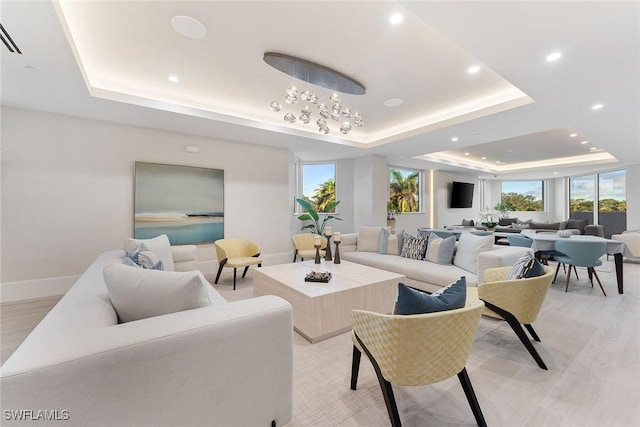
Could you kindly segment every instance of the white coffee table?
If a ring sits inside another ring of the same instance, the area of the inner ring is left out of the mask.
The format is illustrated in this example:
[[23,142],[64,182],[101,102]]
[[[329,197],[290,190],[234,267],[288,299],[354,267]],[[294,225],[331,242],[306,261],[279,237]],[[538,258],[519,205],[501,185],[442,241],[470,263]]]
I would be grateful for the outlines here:
[[[293,308],[294,329],[312,343],[315,343],[350,330],[352,326],[351,313],[352,309],[360,309],[388,314],[392,311],[398,283],[404,280],[406,276],[390,272],[346,261],[339,264],[324,261],[319,265],[311,261],[263,267],[254,270],[254,296],[277,295],[290,302]],[[304,278],[311,270],[332,272],[332,279],[327,283],[304,282]]]

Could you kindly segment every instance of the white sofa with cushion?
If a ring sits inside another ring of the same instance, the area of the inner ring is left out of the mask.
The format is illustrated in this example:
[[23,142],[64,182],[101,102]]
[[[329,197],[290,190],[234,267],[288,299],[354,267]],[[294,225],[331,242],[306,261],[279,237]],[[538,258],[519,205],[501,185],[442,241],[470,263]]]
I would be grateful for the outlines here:
[[640,258],[640,230],[636,231],[626,231],[621,234],[613,234],[610,239],[620,241],[625,243],[632,255],[636,258]]
[[[381,246],[374,246],[375,235],[371,235],[373,227],[360,227],[358,233],[341,234],[340,254],[342,259],[401,274],[406,276],[406,284],[424,290],[432,292],[450,284],[465,276],[467,285],[473,287],[484,282],[484,271],[489,268],[511,266],[523,255],[528,252],[533,253],[529,248],[501,246],[491,244],[490,249],[476,254],[477,269],[473,271],[473,267],[468,267],[469,262],[464,263],[467,270],[455,264],[444,265],[422,260],[406,258],[395,254],[379,253]],[[359,245],[359,234],[361,241],[363,236],[367,236],[365,245]],[[459,248],[458,242],[455,248]],[[488,237],[493,239],[493,235]]]
[[[43,420],[60,419],[63,425],[88,426],[108,425],[165,426],[187,425],[254,426],[283,425],[290,421],[292,414],[292,386],[293,378],[292,311],[289,303],[275,296],[267,296],[229,303],[205,280],[210,306],[121,323],[108,295],[103,272],[104,267],[113,263],[122,264],[123,250],[103,252],[0,369],[2,425],[44,425]],[[176,271],[192,270],[196,267],[197,253],[195,245],[171,248]]]

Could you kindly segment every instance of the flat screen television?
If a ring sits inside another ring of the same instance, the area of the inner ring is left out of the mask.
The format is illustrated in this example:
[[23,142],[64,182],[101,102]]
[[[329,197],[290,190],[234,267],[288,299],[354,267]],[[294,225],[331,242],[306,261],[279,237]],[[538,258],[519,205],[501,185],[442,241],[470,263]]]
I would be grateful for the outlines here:
[[457,182],[453,181],[452,186],[450,204],[450,208],[471,208],[473,201],[474,185],[473,183]]

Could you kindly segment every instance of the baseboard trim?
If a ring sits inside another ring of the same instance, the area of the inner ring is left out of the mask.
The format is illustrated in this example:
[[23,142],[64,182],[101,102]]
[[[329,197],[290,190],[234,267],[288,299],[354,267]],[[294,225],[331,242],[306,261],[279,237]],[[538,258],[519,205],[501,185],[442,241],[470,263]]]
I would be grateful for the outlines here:
[[0,302],[8,302],[32,299],[53,296],[64,295],[80,277],[78,274],[73,276],[68,276],[8,282],[0,283]]
[[[79,279],[80,275],[67,276],[0,283],[0,302],[11,302],[53,296],[64,295],[72,286]],[[263,262],[263,266],[281,264],[291,262],[292,252],[284,252],[282,253],[266,254],[262,256]],[[198,268],[204,275],[215,275],[218,268],[218,264],[217,260],[198,261]]]

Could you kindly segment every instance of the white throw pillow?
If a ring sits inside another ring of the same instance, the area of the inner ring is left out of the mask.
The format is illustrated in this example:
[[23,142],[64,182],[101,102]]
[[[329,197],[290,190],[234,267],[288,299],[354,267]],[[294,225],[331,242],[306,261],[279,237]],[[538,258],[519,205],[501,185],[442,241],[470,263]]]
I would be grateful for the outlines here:
[[148,249],[154,253],[163,263],[164,270],[169,271],[175,271],[170,243],[168,237],[164,234],[151,239],[138,239],[128,238],[125,242],[125,252],[128,251],[132,252],[136,250],[141,243],[145,243]]
[[[357,251],[362,252],[379,252],[380,248],[380,241],[381,227],[373,227],[361,226],[358,228],[357,243]],[[389,231],[390,231],[390,227],[386,227]]]
[[103,275],[110,299],[122,323],[211,305],[207,289],[210,285],[199,271],[183,272],[171,272],[131,267],[123,264],[113,263],[103,268]]
[[470,233],[461,233],[453,263],[455,265],[472,273],[477,274],[478,264],[477,259],[479,253],[493,249],[494,241],[494,235],[480,236]]

